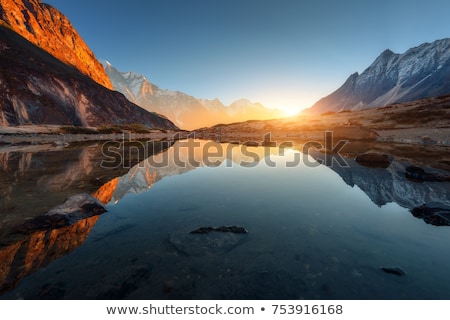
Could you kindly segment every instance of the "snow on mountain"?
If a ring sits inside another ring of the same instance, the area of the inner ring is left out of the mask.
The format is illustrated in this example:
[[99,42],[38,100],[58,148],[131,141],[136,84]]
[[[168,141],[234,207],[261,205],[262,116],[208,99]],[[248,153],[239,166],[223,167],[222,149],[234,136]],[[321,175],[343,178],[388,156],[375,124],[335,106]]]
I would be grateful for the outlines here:
[[137,104],[146,110],[159,113],[166,116],[181,128],[191,130],[203,127],[211,126],[220,123],[227,123],[243,121],[253,119],[259,120],[282,117],[282,113],[278,110],[269,109],[258,103],[253,103],[245,99],[241,99],[228,107],[223,105],[221,101],[217,99],[210,100],[206,99],[199,99],[181,92],[162,89],[150,82],[145,76],[131,72],[120,72],[107,61],[103,61],[102,63],[113,85],[114,89],[122,93],[132,102]]
[[356,110],[385,106],[393,103],[402,102],[443,95],[450,93],[450,39],[443,39],[430,43],[426,43],[408,50],[402,54],[396,54],[390,50],[386,50],[361,74],[353,73],[340,88],[328,96],[319,100],[308,112],[320,113],[327,111]]

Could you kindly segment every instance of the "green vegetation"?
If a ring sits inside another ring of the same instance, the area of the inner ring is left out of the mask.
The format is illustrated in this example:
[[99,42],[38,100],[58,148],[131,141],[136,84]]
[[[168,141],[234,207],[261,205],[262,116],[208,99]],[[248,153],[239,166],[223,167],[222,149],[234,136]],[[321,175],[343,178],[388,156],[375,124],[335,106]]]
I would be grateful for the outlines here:
[[126,128],[123,130],[126,130],[130,131],[134,133],[150,133],[150,128],[142,124],[129,124],[131,125],[127,125],[123,126]]
[[59,129],[61,133],[68,134],[96,134],[99,132],[94,128],[89,128],[78,126],[63,126]]
[[101,126],[97,128],[98,132],[101,134],[108,134],[121,133],[123,132],[121,128],[118,126],[110,125],[112,126]]
[[150,133],[151,129],[145,125],[136,123],[137,124],[121,125],[104,125],[97,128],[89,128],[78,126],[64,126],[60,128],[60,132],[66,134],[103,134],[126,133]]

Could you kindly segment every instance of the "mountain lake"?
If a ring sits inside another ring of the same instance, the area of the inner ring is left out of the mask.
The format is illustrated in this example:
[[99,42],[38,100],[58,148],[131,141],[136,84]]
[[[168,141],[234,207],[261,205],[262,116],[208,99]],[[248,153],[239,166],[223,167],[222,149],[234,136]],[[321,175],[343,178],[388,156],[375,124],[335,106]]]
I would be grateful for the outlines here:
[[[450,182],[419,182],[406,179],[404,171],[409,164],[394,159],[388,167],[365,167],[348,157],[344,164],[339,161],[324,161],[325,153],[303,154],[295,148],[246,146],[202,140],[186,140],[174,142],[159,141],[122,145],[98,143],[73,144],[68,147],[22,146],[0,149],[0,299],[450,299],[450,257],[448,250],[450,231],[445,215],[425,218],[413,215],[414,209],[428,203],[448,210],[450,206]],[[43,227],[24,228],[29,222],[61,204],[68,196],[86,193],[94,196],[105,205],[107,212],[72,221],[68,224]]]

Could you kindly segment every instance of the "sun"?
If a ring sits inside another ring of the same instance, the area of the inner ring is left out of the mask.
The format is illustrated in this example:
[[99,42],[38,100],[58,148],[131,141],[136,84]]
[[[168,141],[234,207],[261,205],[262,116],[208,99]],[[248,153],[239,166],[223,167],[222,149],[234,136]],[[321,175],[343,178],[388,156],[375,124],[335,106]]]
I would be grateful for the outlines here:
[[294,116],[299,114],[300,110],[297,108],[283,108],[283,110],[284,114],[288,117]]

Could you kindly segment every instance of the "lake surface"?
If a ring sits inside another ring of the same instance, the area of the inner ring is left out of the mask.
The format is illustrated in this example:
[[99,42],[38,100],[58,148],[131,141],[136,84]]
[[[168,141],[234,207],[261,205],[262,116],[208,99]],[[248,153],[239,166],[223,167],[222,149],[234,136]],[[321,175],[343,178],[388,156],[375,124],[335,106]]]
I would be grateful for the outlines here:
[[[413,216],[410,210],[428,202],[450,207],[450,184],[446,182],[413,182],[404,177],[405,163],[395,161],[387,168],[366,168],[347,158],[347,167],[320,165],[316,160],[326,155],[320,154],[303,155],[297,150],[260,147],[246,147],[196,140],[197,146],[190,150],[182,140],[172,144],[158,144],[156,149],[137,155],[126,152],[126,165],[105,167],[105,159],[110,161],[112,154],[101,153],[101,144],[49,150],[17,150],[2,153],[0,267],[1,299],[334,299],[450,299],[450,257],[448,253],[450,227],[433,225]],[[21,234],[14,231],[18,225],[62,203],[67,196],[83,192],[93,194],[107,205],[108,212],[79,221],[70,226]],[[201,227],[216,227],[237,226],[247,229],[247,234],[213,232],[206,235],[188,233]],[[401,268],[406,274],[402,276],[384,272],[382,266]]]

